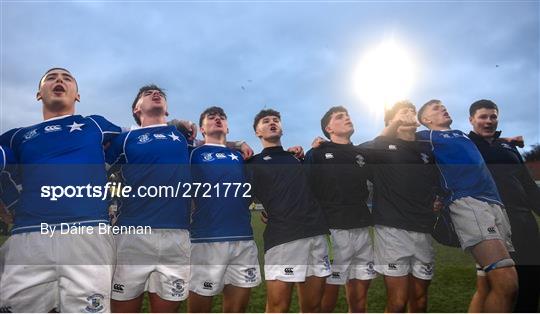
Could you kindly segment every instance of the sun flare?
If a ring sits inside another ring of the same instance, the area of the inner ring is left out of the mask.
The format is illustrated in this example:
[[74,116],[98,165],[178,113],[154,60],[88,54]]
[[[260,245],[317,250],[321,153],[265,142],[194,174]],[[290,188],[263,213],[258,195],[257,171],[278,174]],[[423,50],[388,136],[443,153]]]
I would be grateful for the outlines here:
[[362,101],[365,104],[373,111],[380,112],[382,108],[386,108],[399,100],[410,98],[410,93],[414,83],[414,76],[415,66],[409,52],[402,46],[392,39],[384,41],[363,55],[355,72],[354,77],[354,87]]

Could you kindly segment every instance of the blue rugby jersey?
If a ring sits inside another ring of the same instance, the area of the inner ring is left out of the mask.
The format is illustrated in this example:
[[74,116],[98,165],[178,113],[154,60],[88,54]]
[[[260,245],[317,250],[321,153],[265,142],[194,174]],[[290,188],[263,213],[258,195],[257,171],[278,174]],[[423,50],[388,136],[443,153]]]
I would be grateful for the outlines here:
[[20,167],[20,182],[23,187],[19,203],[15,212],[12,233],[39,231],[41,223],[47,223],[51,225],[58,225],[62,223],[80,223],[80,225],[95,225],[108,222],[107,202],[97,197],[88,197],[85,191],[82,197],[62,197],[52,201],[49,197],[42,197],[43,189],[49,186],[59,186],[64,188],[68,186],[105,186],[107,179],[105,168],[103,146],[120,133],[120,128],[100,116],[94,115],[86,117],[79,115],[67,115],[49,119],[32,126],[11,130],[0,136],[0,144],[6,145],[12,149]]
[[[119,210],[119,216],[116,224],[122,226],[149,226],[153,228],[170,229],[187,229],[189,225],[189,211],[190,199],[183,196],[182,185],[190,182],[188,148],[188,144],[185,137],[175,127],[164,124],[144,127],[125,132],[115,138],[106,152],[106,162],[111,166],[113,171],[119,167],[123,182],[133,188],[132,197],[122,198],[122,204]],[[143,195],[149,192],[148,188],[161,188],[161,195],[154,197]],[[141,193],[136,192],[139,188]]]
[[422,141],[430,142],[440,173],[443,187],[450,192],[448,202],[452,202],[460,198],[467,197],[472,197],[489,203],[502,204],[497,188],[486,165],[482,156],[474,143],[470,140],[466,134],[458,130],[447,130],[443,131],[431,130],[424,130],[416,133],[417,140]]
[[[248,192],[248,187],[244,172],[243,158],[240,153],[221,145],[205,144],[194,149],[191,153],[191,166],[193,183],[207,184],[206,187],[201,186],[196,196],[193,188],[191,192],[194,197],[195,207],[191,218],[191,243],[216,242],[249,240],[254,239],[251,224],[251,215],[248,207],[250,199],[243,195]],[[210,184],[211,188],[207,194],[210,197],[205,197],[203,193],[207,191]],[[228,183],[232,184],[226,192]],[[215,187],[217,183],[219,191]],[[242,185],[233,185],[235,183]],[[237,186],[238,190],[236,195]]]
[[19,198],[19,193],[17,187],[16,179],[17,163],[13,153],[9,148],[0,146],[0,199],[7,209],[12,210],[14,206],[17,202]]

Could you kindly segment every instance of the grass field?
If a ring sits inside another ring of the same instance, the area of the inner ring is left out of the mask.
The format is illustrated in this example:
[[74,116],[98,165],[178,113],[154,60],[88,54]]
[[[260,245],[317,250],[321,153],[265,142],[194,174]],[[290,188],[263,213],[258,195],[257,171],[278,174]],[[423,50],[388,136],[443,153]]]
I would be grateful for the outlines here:
[[[459,249],[447,247],[436,244],[436,254],[435,275],[429,291],[429,301],[428,312],[466,312],[469,300],[474,291],[475,283],[475,271],[474,264],[471,258]],[[372,282],[369,292],[368,299],[368,312],[383,312],[386,298],[384,287],[381,276]],[[265,297],[266,289],[264,281],[260,286],[252,290],[251,300],[248,309],[249,312],[263,312],[265,307]],[[253,213],[252,222],[255,234],[256,241],[259,248],[259,261],[263,261],[263,254],[262,233],[265,227],[260,221],[258,213]],[[341,290],[336,312],[347,312],[347,306],[344,298],[343,289]],[[220,312],[221,306],[221,297],[217,296],[214,300],[213,312]],[[290,311],[295,312],[299,311],[298,303],[295,295],[294,297]],[[180,311],[185,313],[186,309],[185,304],[182,304]],[[0,243],[5,242],[5,237],[0,237]],[[144,310],[149,309],[145,300]]]

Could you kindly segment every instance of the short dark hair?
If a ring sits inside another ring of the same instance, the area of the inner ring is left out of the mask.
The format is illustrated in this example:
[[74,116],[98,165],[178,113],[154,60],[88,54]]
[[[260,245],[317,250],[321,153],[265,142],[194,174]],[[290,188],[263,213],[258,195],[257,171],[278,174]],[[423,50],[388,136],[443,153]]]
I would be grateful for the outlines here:
[[211,114],[223,116],[227,119],[227,116],[222,108],[217,106],[213,106],[204,110],[201,114],[199,120],[199,127],[201,127],[204,119],[207,115],[213,115]]
[[[49,69],[43,74],[38,83],[38,90],[40,90],[42,81],[49,72],[56,70],[61,70],[66,72],[73,76],[70,71],[64,68],[58,67],[54,67]],[[78,84],[75,78],[75,83],[78,91]]]
[[397,102],[391,107],[391,108],[385,111],[384,119],[385,125],[386,126],[388,126],[389,122],[393,119],[399,110],[403,108],[411,108],[415,110],[417,109],[415,107],[410,100],[402,100]]
[[428,107],[435,104],[440,104],[441,102],[440,100],[436,99],[431,99],[423,105],[421,107],[418,111],[417,116],[418,122],[422,124],[422,125],[426,125],[422,122],[422,117],[425,110]]
[[281,121],[281,117],[279,112],[275,110],[271,109],[264,109],[257,113],[254,119],[253,128],[255,131],[257,126],[257,125],[262,118],[269,116],[275,116],[279,118]]
[[469,112],[471,117],[473,117],[477,110],[484,108],[487,109],[493,109],[497,110],[497,113],[499,111],[498,107],[493,101],[484,99],[483,99],[476,101],[470,105]]
[[166,95],[165,90],[161,88],[154,84],[150,84],[144,86],[140,88],[132,104],[132,112],[133,116],[135,120],[138,125],[142,125],[140,119],[133,111],[134,110],[137,103],[143,93],[150,90],[158,90],[164,97],[166,100]]
[[324,135],[329,139],[330,139],[330,135],[325,129],[328,125],[331,119],[332,114],[339,112],[344,112],[348,114],[348,112],[346,108],[342,106],[334,106],[329,109],[324,115],[321,120],[321,129]]

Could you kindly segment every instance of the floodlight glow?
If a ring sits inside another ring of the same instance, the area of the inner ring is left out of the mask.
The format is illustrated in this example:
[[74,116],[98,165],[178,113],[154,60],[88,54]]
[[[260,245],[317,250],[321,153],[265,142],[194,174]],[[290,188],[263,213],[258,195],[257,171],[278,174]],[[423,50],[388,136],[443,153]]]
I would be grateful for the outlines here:
[[388,40],[383,42],[363,56],[354,74],[354,88],[358,92],[361,99],[373,110],[379,112],[384,108],[391,105],[397,101],[410,97],[410,93],[414,82],[414,64],[407,51],[394,40]]

